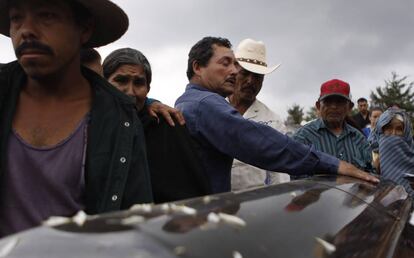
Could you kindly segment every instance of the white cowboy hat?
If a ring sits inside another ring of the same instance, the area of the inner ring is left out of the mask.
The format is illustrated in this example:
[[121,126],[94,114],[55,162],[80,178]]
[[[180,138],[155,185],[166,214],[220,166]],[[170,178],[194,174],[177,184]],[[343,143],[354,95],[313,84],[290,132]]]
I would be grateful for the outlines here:
[[264,43],[260,41],[256,41],[252,39],[245,39],[240,42],[235,53],[236,58],[241,67],[251,72],[259,74],[268,74],[272,72],[278,68],[280,64],[270,67],[268,67],[266,59],[266,49]]
[[[91,38],[84,46],[89,48],[102,46],[110,43],[118,39],[127,31],[129,24],[128,17],[124,11],[113,2],[106,0],[70,0],[75,1],[86,8],[90,13],[94,21],[94,29]],[[0,0],[0,33],[8,37],[9,37],[9,30],[10,26],[9,21],[8,6],[8,2],[13,0]]]

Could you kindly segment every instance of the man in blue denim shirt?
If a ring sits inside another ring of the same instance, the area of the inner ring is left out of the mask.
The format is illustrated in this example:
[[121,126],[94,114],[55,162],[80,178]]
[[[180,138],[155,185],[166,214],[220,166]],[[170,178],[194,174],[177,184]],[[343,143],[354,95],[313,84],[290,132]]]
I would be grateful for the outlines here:
[[310,175],[316,172],[350,175],[377,183],[378,179],[361,171],[352,165],[329,155],[317,151],[310,147],[295,142],[288,137],[267,126],[245,119],[224,99],[234,91],[235,77],[238,71],[238,65],[231,48],[231,44],[227,39],[210,37],[206,37],[193,46],[189,54],[187,76],[190,81],[185,92],[176,102],[176,107],[183,112],[187,126],[194,140],[198,143],[201,158],[215,193],[230,191],[230,175],[232,160],[236,158],[244,162],[267,170],[284,172],[294,175]]

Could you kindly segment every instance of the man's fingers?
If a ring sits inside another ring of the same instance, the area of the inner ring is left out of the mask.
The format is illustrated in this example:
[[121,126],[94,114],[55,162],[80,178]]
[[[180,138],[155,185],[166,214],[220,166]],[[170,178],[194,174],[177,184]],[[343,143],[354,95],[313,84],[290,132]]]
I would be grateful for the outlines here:
[[358,172],[356,175],[356,177],[358,177],[366,181],[368,181],[374,183],[379,183],[380,181],[378,177],[371,175],[365,172]]
[[342,161],[340,161],[338,169],[338,174],[340,174],[354,177],[362,179],[369,182],[375,183],[379,183],[380,181],[378,177],[371,175],[365,172],[346,162]]
[[167,122],[170,126],[175,126],[175,124],[172,117],[171,116],[168,110],[162,110],[161,113]]
[[185,125],[185,120],[183,115],[182,112],[181,112],[178,110],[174,109],[174,111],[172,113],[175,118],[180,125]]
[[154,111],[150,108],[147,109],[150,116],[157,118],[158,122],[159,120],[159,119],[156,112]]

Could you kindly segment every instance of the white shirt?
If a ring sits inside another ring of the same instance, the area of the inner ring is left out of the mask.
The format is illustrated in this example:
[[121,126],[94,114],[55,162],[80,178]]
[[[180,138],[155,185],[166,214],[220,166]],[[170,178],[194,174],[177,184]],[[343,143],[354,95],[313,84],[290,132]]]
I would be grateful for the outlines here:
[[[290,176],[284,173],[270,172],[261,169],[244,163],[234,158],[231,174],[231,180],[232,190],[240,190],[259,186],[282,183],[290,181]],[[286,133],[286,128],[279,116],[273,112],[265,105],[257,99],[255,101],[243,115],[243,118],[267,125],[277,130],[282,133]]]

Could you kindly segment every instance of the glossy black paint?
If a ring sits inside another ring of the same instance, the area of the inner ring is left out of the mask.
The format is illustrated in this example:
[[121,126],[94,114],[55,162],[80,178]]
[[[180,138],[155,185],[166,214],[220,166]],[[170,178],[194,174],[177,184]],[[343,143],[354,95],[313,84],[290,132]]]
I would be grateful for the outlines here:
[[[389,182],[383,182],[377,186],[351,178],[327,176],[295,181],[284,184],[241,192],[227,193],[204,198],[198,198],[177,203],[197,209],[197,215],[185,215],[165,213],[160,205],[154,207],[151,213],[136,211],[126,211],[102,215],[89,220],[81,228],[75,224],[68,224],[53,228],[41,227],[0,240],[0,249],[12,241],[19,241],[7,257],[135,257],[234,257],[235,251],[243,257],[410,257],[406,254],[413,254],[413,229],[408,223],[412,202],[403,189]],[[237,216],[246,222],[245,227],[224,223],[218,224],[206,221],[210,212],[219,212]],[[137,215],[146,217],[146,222],[130,225],[122,225],[123,219]],[[322,239],[336,247],[336,251],[331,253],[315,239]]]

